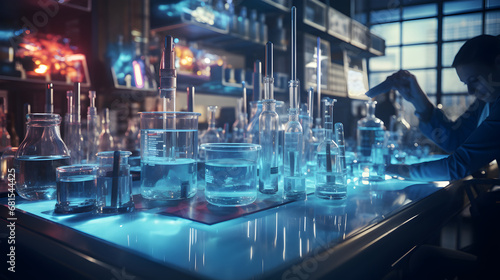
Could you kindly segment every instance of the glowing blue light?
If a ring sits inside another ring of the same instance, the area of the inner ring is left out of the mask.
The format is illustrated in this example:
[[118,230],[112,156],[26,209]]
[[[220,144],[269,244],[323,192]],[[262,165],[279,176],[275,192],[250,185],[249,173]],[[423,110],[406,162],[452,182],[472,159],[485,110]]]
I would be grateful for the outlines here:
[[174,42],[175,44],[179,43],[179,39],[178,38],[174,38]]
[[0,39],[8,40],[9,39],[15,36],[15,35],[14,31],[8,30],[0,30]]

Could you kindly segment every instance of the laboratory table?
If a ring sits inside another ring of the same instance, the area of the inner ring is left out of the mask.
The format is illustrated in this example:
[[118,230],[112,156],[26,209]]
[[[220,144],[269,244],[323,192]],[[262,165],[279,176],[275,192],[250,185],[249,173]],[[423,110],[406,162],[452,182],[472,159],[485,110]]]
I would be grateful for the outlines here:
[[7,196],[0,199],[1,231],[0,246],[4,259],[11,245],[7,245],[7,236],[12,235],[11,228],[5,226],[15,222],[15,235],[16,273],[7,271],[6,262],[2,262],[2,275],[9,277],[32,273],[39,279],[50,277],[54,279],[320,279],[379,279],[406,257],[416,246],[424,242],[452,217],[464,208],[464,193],[460,182],[416,182],[394,179],[379,182],[353,181],[349,183],[347,199],[339,201],[322,200],[310,193],[305,201],[281,201],[280,193],[273,196],[260,194],[255,205],[225,208],[199,203],[204,200],[204,193],[200,190],[196,197],[176,205],[150,207],[145,203],[137,203],[137,210],[125,214],[101,216],[92,213],[67,215],[53,214],[55,201],[26,201],[17,196],[14,213],[9,212]]

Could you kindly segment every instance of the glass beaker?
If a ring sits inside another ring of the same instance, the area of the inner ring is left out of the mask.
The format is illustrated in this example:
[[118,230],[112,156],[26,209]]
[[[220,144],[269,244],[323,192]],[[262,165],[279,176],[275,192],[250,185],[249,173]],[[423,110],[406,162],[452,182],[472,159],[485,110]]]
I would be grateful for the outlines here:
[[108,214],[128,212],[132,211],[134,207],[132,196],[132,179],[130,173],[130,165],[128,164],[129,156],[131,155],[131,151],[104,151],[97,154],[98,161],[99,165],[97,183],[97,199],[96,204],[97,212],[104,214]]
[[141,193],[143,198],[151,200],[172,200],[189,198],[195,195],[197,191],[197,175],[198,137],[198,119],[201,114],[189,112],[142,112],[141,117]]
[[257,169],[259,157],[259,152],[262,147],[258,144],[232,143],[213,143],[209,144],[202,144],[201,147],[205,152],[206,156],[205,169],[205,177],[206,183],[205,192],[206,200],[210,203],[219,206],[239,206],[251,204],[256,200],[258,182]]
[[70,213],[78,213],[92,211],[96,207],[97,184],[97,166],[88,164],[89,165],[81,165],[61,166],[56,169],[57,183],[57,201],[54,212],[63,214]]
[[22,197],[29,200],[48,200],[56,198],[56,168],[65,165],[70,165],[70,158],[69,151],[60,136],[60,128],[61,118],[59,114],[41,113],[34,113],[27,116],[27,132],[25,138],[17,150],[14,161],[16,176],[16,191]]

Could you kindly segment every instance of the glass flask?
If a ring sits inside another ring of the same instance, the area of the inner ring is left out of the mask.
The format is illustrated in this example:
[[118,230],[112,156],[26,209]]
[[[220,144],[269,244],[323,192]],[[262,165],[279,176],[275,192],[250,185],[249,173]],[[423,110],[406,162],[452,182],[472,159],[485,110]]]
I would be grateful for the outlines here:
[[131,152],[127,151],[104,151],[97,154],[99,167],[97,173],[97,195],[96,204],[97,212],[103,214],[109,214],[129,212],[134,209],[134,204],[132,198],[132,178],[130,174],[130,166],[128,163]]
[[21,197],[30,200],[50,200],[56,198],[56,168],[60,166],[70,165],[70,156],[69,151],[60,136],[60,128],[61,118],[59,114],[41,113],[34,113],[27,116],[27,132],[25,138],[17,150],[14,161],[16,177],[16,190]]
[[198,123],[199,113],[185,112],[144,112],[140,113],[141,123],[141,193],[143,198],[150,200],[175,200],[193,197],[197,191],[197,177],[198,139]]
[[276,102],[272,99],[267,99],[262,101],[263,105],[263,110],[259,118],[259,126],[260,128],[259,139],[261,147],[261,151],[259,169],[259,192],[266,194],[273,194],[278,191],[279,175],[279,116],[275,111]]
[[383,180],[385,176],[383,153],[384,147],[384,137],[385,133],[384,128],[384,123],[375,116],[376,101],[370,101],[366,102],[367,110],[367,117],[360,119],[357,123],[357,155],[358,169],[357,173],[364,179],[375,180]]
[[104,115],[102,122],[102,128],[101,132],[99,136],[99,143],[98,150],[99,152],[106,151],[111,151],[115,148],[113,136],[111,135],[109,127],[110,125],[109,108],[105,108]]
[[259,101],[256,101],[250,102],[251,106],[251,117],[248,125],[246,131],[245,138],[247,143],[259,144],[259,118],[262,111],[262,103],[259,99]]
[[345,169],[343,168],[339,147],[335,141],[333,119],[333,111],[334,101],[328,101],[325,105],[324,125],[325,137],[323,141],[319,145],[317,149],[316,191],[315,192],[316,196],[323,199],[331,199],[333,200],[346,198],[347,194],[347,181]]
[[218,107],[216,106],[208,106],[207,108],[208,126],[207,130],[204,132],[200,139],[201,144],[202,143],[218,143],[222,142],[221,140],[221,136],[216,127],[216,112]]

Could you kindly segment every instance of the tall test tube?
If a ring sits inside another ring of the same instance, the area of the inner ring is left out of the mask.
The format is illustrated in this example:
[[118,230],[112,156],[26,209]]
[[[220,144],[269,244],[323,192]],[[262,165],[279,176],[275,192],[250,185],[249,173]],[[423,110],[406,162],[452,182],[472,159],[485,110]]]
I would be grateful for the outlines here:
[[321,62],[321,58],[320,37],[317,37],[317,46],[316,50],[317,64],[317,70],[316,74],[317,80],[317,102],[318,106],[317,108],[316,125],[319,129],[318,124],[321,125],[321,120],[320,122],[322,112],[321,111]]
[[87,110],[87,163],[97,163],[97,156],[99,141],[99,137],[100,133],[98,129],[98,119],[97,110],[95,102],[96,96],[96,91],[89,91],[89,97],[90,105]]

